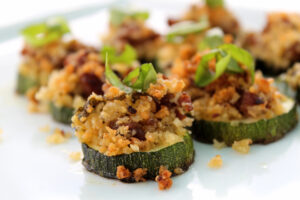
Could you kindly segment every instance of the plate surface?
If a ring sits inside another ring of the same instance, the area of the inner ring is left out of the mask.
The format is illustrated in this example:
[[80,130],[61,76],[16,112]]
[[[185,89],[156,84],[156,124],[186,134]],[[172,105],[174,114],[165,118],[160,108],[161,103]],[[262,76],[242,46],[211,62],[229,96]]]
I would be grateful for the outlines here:
[[[0,44],[0,127],[3,131],[0,147],[0,199],[45,200],[67,200],[120,199],[127,200],[138,199],[142,200],[155,199],[173,200],[178,199],[291,199],[300,199],[299,189],[300,185],[300,162],[299,158],[300,148],[300,125],[280,141],[266,146],[262,145],[252,145],[249,155],[241,155],[228,148],[217,150],[210,145],[194,142],[196,154],[195,162],[186,174],[173,178],[173,187],[167,191],[159,191],[156,183],[151,181],[137,184],[126,184],[113,180],[106,179],[87,172],[80,163],[71,161],[68,154],[73,151],[80,151],[80,145],[74,135],[67,143],[56,145],[50,145],[46,143],[46,137],[51,134],[38,131],[40,127],[47,125],[52,129],[59,127],[66,131],[72,131],[71,128],[53,122],[47,114],[28,114],[27,109],[27,103],[25,99],[15,94],[14,89],[17,66],[20,61],[19,52],[22,46],[22,38],[18,38]],[[99,34],[104,32],[107,25],[107,11],[103,10],[99,13],[72,21],[71,26],[75,36],[88,43],[99,43]],[[176,13],[172,6],[168,8],[152,8],[153,10],[149,25],[161,31],[166,29],[165,23],[166,13],[171,14]],[[259,28],[263,23],[264,13],[245,10],[240,10],[236,13],[249,28]],[[221,155],[225,164],[220,170],[212,170],[207,167],[208,161],[217,154]]]

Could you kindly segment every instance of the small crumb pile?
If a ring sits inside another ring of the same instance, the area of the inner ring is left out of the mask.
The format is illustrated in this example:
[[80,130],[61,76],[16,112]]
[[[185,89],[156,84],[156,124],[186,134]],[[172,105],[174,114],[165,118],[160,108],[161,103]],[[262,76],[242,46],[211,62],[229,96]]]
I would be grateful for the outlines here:
[[173,183],[171,177],[172,173],[163,166],[160,166],[159,173],[159,174],[160,175],[156,176],[155,181],[159,183],[158,184],[159,190],[164,190],[169,189],[172,185]]
[[136,169],[133,173],[133,176],[136,182],[144,182],[147,180],[143,177],[147,174],[147,169],[145,168],[140,168]]
[[82,157],[82,153],[80,152],[71,152],[69,155],[70,159],[75,162],[76,161],[80,161]]
[[183,174],[184,172],[185,171],[181,168],[178,167],[174,169],[174,173],[177,175]]
[[234,141],[234,143],[232,145],[232,149],[239,153],[243,154],[247,154],[250,150],[250,145],[252,144],[252,140],[250,139],[245,139],[238,141]]
[[137,182],[143,182],[147,180],[143,177],[147,174],[147,169],[145,168],[138,168],[133,171],[133,173],[131,173],[129,169],[122,165],[121,165],[117,167],[117,170],[116,175],[119,180],[123,180],[130,179],[132,176],[133,175],[134,180]]
[[216,139],[213,139],[213,147],[217,149],[221,149],[225,147],[226,147],[226,146],[225,142],[220,142]]
[[131,177],[131,171],[130,173],[129,169],[125,168],[125,166],[121,165],[117,167],[117,171],[116,174],[117,178],[121,180],[123,179],[127,179]]
[[217,155],[211,159],[208,164],[209,167],[211,168],[218,169],[222,167],[223,163],[223,161],[220,155]]
[[56,128],[53,133],[53,134],[47,137],[47,143],[52,144],[60,144],[66,142],[70,137],[71,139],[72,134],[67,132],[67,133],[62,130],[58,128]]
[[40,133],[41,132],[48,133],[50,132],[50,126],[48,125],[46,125],[39,128]]

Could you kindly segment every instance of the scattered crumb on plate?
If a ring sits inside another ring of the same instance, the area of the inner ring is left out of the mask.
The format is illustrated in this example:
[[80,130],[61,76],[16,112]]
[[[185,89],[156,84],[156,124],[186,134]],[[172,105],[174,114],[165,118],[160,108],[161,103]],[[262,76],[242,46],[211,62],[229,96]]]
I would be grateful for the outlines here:
[[49,133],[50,131],[50,126],[48,125],[43,125],[45,126],[41,126],[39,129],[40,132]]
[[172,173],[163,166],[160,166],[159,173],[158,177],[157,175],[155,179],[155,180],[158,184],[159,190],[165,190],[171,188],[171,187],[173,183],[171,177]]
[[82,153],[80,152],[71,152],[69,155],[70,159],[73,161],[80,161],[82,157]]
[[226,147],[226,146],[225,142],[220,142],[216,139],[213,139],[213,147],[217,149],[221,149],[225,147]]
[[234,141],[234,143],[232,145],[232,149],[242,154],[247,154],[250,150],[250,144],[252,144],[252,140],[250,139],[245,139],[238,141]]
[[208,166],[211,168],[218,169],[222,167],[223,163],[223,161],[220,155],[217,155],[211,159],[208,163]]
[[53,134],[47,137],[47,143],[52,144],[60,144],[66,142],[72,135],[71,133],[65,132],[62,130],[58,128],[56,128],[53,133]]

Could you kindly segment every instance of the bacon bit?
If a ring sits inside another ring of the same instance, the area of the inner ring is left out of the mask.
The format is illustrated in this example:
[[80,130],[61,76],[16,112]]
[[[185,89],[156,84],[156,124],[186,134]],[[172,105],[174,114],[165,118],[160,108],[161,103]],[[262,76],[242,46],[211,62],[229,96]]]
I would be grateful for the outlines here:
[[147,180],[143,177],[147,174],[147,169],[145,168],[139,168],[135,170],[134,169],[133,176],[136,182],[141,182],[139,181],[144,182]]
[[162,190],[169,189],[172,185],[173,183],[170,177],[171,177],[172,173],[163,166],[160,166],[159,173],[159,174],[160,175],[156,176],[155,181],[158,182],[158,186],[160,190]]
[[181,120],[185,119],[187,117],[185,115],[181,113],[177,108],[175,111],[175,113],[177,118]]
[[121,165],[117,167],[117,170],[116,175],[119,180],[126,179],[130,178],[131,176],[131,172],[126,168],[122,165]]
[[103,94],[102,88],[102,84],[103,84],[101,80],[95,75],[91,73],[85,73],[80,76],[79,81],[82,91],[82,95],[86,98],[91,94],[94,92],[94,93],[99,94],[97,95]]
[[244,93],[241,98],[240,102],[241,102],[239,106],[239,109],[243,114],[248,115],[248,106],[259,105],[264,103],[264,101],[257,95],[253,93],[248,92],[244,92]]
[[209,167],[212,168],[213,168],[217,169],[222,167],[223,163],[222,159],[220,155],[217,155],[211,159],[208,164]]
[[179,22],[179,20],[178,19],[170,18],[167,20],[168,25],[171,26]]
[[179,97],[178,101],[179,105],[183,107],[186,112],[189,112],[193,110],[192,102],[190,96],[185,92],[184,91],[180,97]]
[[252,144],[252,140],[250,139],[245,139],[238,141],[234,141],[234,143],[232,145],[232,149],[242,154],[247,154],[250,150],[250,144]]

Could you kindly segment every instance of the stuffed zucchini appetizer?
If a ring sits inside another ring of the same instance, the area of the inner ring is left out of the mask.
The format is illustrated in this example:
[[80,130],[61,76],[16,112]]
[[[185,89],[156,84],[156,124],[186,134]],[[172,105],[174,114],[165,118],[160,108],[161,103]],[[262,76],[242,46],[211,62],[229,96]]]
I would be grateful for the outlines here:
[[173,71],[177,77],[181,77],[186,82],[187,86],[186,91],[191,95],[194,111],[193,115],[195,119],[192,129],[194,137],[201,141],[211,143],[215,139],[219,141],[223,141],[230,146],[233,142],[248,138],[255,143],[269,143],[277,140],[293,129],[297,122],[296,106],[295,102],[279,92],[277,88],[272,85],[274,79],[264,78],[260,72],[254,73],[254,61],[250,54],[246,51],[231,44],[223,44],[220,47],[204,53],[198,53],[191,59],[175,63]]
[[297,102],[300,103],[300,63],[295,63],[292,68],[289,69],[285,74],[281,76],[281,80],[285,81],[285,83],[287,83],[289,87],[293,89],[294,92],[295,90],[295,97]]
[[200,19],[204,17],[208,19],[211,28],[212,27],[217,27],[221,28],[224,32],[224,33],[229,34],[236,36],[239,32],[240,30],[240,26],[238,21],[235,17],[225,6],[225,4],[223,0],[206,0],[204,4],[195,4],[190,7],[190,8],[182,17],[178,19],[174,18],[170,18],[168,21],[168,24],[171,25],[184,21],[196,21],[196,23]]
[[138,171],[143,171],[142,179],[157,179],[158,182],[161,178],[156,178],[159,174],[160,168],[165,167],[174,175],[187,170],[192,163],[194,158],[193,142],[189,132],[185,127],[192,126],[192,118],[186,117],[186,114],[192,110],[192,106],[191,101],[188,95],[182,91],[184,87],[184,82],[176,79],[168,79],[160,74],[157,75],[151,63],[145,64],[133,71],[121,82],[111,69],[106,64],[106,78],[110,83],[106,85],[105,95],[100,95],[92,94],[88,99],[86,104],[82,107],[78,109],[72,119],[72,124],[81,143],[84,156],[83,163],[86,169],[99,175],[104,177],[118,179],[128,182],[133,182],[141,180],[136,175]]
[[113,48],[107,47],[100,52],[95,50],[91,51],[83,49],[68,55],[65,60],[63,69],[53,72],[50,77],[47,85],[42,87],[41,88],[36,95],[36,98],[40,103],[49,105],[49,110],[52,116],[56,121],[68,124],[71,124],[71,118],[75,109],[76,109],[83,105],[90,94],[94,93],[100,95],[104,93],[102,87],[105,82],[105,77],[104,73],[105,69],[104,63],[101,55],[105,52],[110,52],[110,59],[113,63],[112,67],[119,76],[123,77],[129,73],[138,63],[136,60],[136,54],[134,49],[128,45],[127,45],[121,54],[116,53]]
[[265,74],[272,75],[277,75],[288,70],[294,63],[300,60],[300,15],[296,14],[288,13],[268,13],[267,23],[262,32],[258,33],[250,33],[242,34],[239,40],[242,46],[248,50],[255,58],[257,63],[257,67],[262,70]]
[[88,48],[74,40],[68,41],[63,39],[64,35],[69,33],[70,31],[66,21],[61,18],[54,18],[45,22],[38,24],[31,25],[22,30],[22,34],[25,40],[25,44],[21,52],[22,56],[22,62],[19,68],[17,80],[17,87],[16,89],[19,94],[25,94],[31,89],[38,89],[42,85],[46,85],[48,80],[49,76],[53,70],[62,68],[64,59],[68,54],[82,48]]
[[155,63],[155,58],[157,50],[161,44],[162,40],[160,35],[146,25],[146,21],[149,17],[149,13],[145,11],[127,10],[118,8],[114,8],[110,10],[110,15],[109,32],[103,37],[102,41],[104,45],[112,46],[118,51],[123,51],[126,44],[131,45],[137,52],[138,58],[142,63],[146,62],[150,62]]

